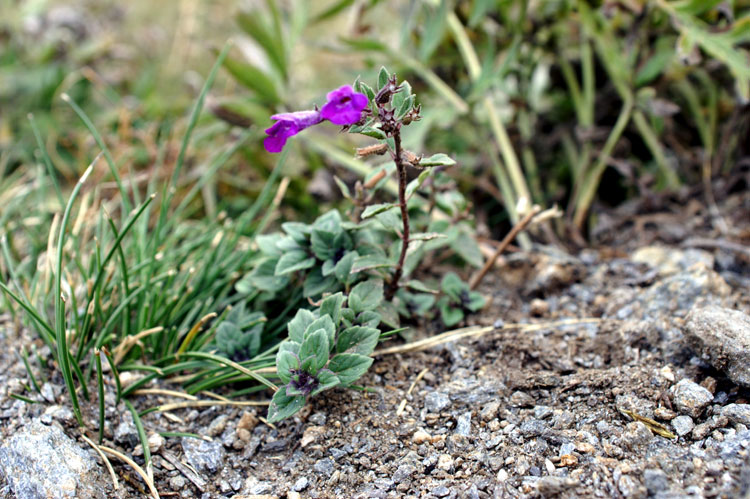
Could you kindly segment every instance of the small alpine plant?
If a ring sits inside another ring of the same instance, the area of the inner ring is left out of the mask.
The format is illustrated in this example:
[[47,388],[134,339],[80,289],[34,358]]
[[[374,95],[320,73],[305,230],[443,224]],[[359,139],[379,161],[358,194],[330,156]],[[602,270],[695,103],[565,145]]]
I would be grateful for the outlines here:
[[[256,267],[237,283],[238,291],[256,296],[261,300],[283,300],[284,293],[301,287],[303,296],[317,308],[310,310],[301,309],[288,325],[288,339],[280,344],[276,361],[277,375],[284,385],[274,395],[268,414],[269,422],[279,421],[293,415],[303,407],[307,399],[333,387],[350,387],[373,364],[370,356],[381,339],[400,330],[400,317],[411,319],[433,317],[432,309],[440,307],[444,319],[454,323],[484,303],[479,297],[457,288],[452,277],[443,286],[446,297],[436,302],[441,291],[409,277],[430,252],[447,247],[464,260],[478,266],[483,262],[469,224],[469,205],[442,170],[456,163],[443,153],[426,158],[403,148],[401,132],[403,128],[421,119],[421,107],[416,102],[408,82],[400,82],[384,68],[379,72],[377,90],[358,80],[328,93],[322,108],[274,115],[275,123],[266,130],[265,147],[271,153],[280,152],[290,137],[326,121],[341,126],[343,130],[376,139],[378,143],[357,150],[358,158],[371,158],[388,154],[393,161],[379,166],[362,182],[357,182],[353,191],[336,177],[341,192],[353,205],[347,221],[336,209],[323,214],[311,224],[288,222],[281,225],[281,232],[256,237],[260,258]],[[398,202],[375,203],[376,195],[396,173]],[[409,181],[409,167],[420,172]],[[391,331],[380,333],[381,324]]]

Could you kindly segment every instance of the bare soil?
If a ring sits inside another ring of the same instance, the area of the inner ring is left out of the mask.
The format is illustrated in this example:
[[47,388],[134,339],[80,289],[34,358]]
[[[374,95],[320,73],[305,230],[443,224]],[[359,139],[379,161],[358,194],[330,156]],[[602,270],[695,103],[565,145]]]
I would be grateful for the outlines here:
[[[486,327],[484,333],[413,352],[379,355],[362,383],[369,391],[335,390],[315,399],[295,417],[274,426],[264,423],[265,408],[220,406],[184,408],[144,416],[146,431],[192,432],[212,441],[170,436],[154,451],[154,475],[161,497],[299,497],[339,498],[370,497],[742,497],[750,485],[750,457],[741,437],[748,428],[720,417],[721,408],[730,403],[748,403],[750,393],[698,358],[687,347],[681,327],[688,311],[709,302],[750,313],[750,194],[729,192],[720,204],[720,220],[690,195],[631,205],[602,215],[593,234],[598,247],[571,255],[549,248],[509,254],[479,289],[490,298],[488,307],[468,323]],[[30,340],[9,321],[0,337],[0,434],[6,438],[54,404],[66,405],[60,378],[48,381],[58,399],[30,405],[7,397],[22,392],[27,375],[15,352]],[[715,398],[690,419],[696,427],[679,437],[673,421],[682,414],[674,404],[674,386],[685,378],[706,387]],[[111,461],[121,481],[118,492],[104,486],[101,497],[145,497],[146,486],[126,464]],[[133,457],[135,444],[116,434],[126,409],[112,407],[105,432],[106,444]],[[132,400],[140,410],[183,399],[162,395],[143,395]],[[52,420],[87,449],[70,417],[53,415]],[[664,428],[638,421],[638,417],[653,419]],[[96,421],[94,404],[87,409],[90,421]],[[179,389],[166,383],[151,388]]]

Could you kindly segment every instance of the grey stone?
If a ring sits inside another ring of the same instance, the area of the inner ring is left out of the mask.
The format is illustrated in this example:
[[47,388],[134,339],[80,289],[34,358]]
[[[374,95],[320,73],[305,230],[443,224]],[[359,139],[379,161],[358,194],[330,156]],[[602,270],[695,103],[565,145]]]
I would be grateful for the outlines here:
[[210,424],[206,431],[209,436],[215,437],[223,432],[226,426],[228,418],[227,414],[222,414],[215,418]]
[[225,453],[223,445],[220,441],[210,441],[188,437],[181,438],[181,444],[186,458],[189,464],[199,471],[207,471],[212,473],[221,468]]
[[435,488],[431,491],[434,496],[439,497],[443,497],[448,496],[451,492],[451,490],[447,487],[443,485],[442,485]]
[[543,422],[538,420],[531,419],[522,422],[520,429],[521,433],[527,436],[534,437],[542,435],[546,431],[547,427]]
[[308,420],[311,423],[318,426],[324,426],[327,420],[327,415],[324,413],[320,412],[316,412],[309,417]]
[[627,424],[621,438],[621,442],[623,446],[631,450],[641,445],[647,444],[653,437],[653,435],[646,425],[640,421],[636,421]]
[[750,386],[750,316],[739,311],[715,306],[694,309],[687,317],[683,329],[690,347],[694,350],[705,360],[709,362],[716,368],[725,372],[730,379],[739,385]]
[[470,410],[458,417],[455,433],[456,432],[458,435],[469,436],[471,432],[471,420],[472,414]]
[[22,428],[7,440],[0,448],[0,473],[7,481],[10,489],[20,498],[63,498],[67,497],[88,498],[103,497],[108,495],[107,486],[97,462],[73,440],[64,434],[62,430],[55,426],[46,426],[37,420]]
[[691,432],[695,426],[695,425],[691,417],[686,415],[682,415],[675,418],[671,421],[673,427],[678,436],[683,436]]
[[538,419],[545,419],[553,414],[553,410],[549,406],[539,405],[534,407],[534,417]]
[[309,483],[309,482],[308,478],[303,476],[298,479],[294,484],[292,488],[295,492],[300,492],[304,490],[308,487]]
[[578,483],[575,479],[552,476],[546,476],[540,478],[536,481],[535,485],[540,494],[545,497],[554,497],[562,494],[567,489],[575,487]]
[[401,483],[408,479],[413,474],[416,472],[416,467],[408,464],[402,464],[397,468],[392,477],[395,483]]
[[425,409],[429,412],[434,413],[438,413],[447,408],[451,405],[451,401],[448,395],[441,392],[435,391],[427,394],[425,398]]
[[695,418],[699,416],[703,411],[713,400],[713,396],[710,391],[694,382],[686,379],[683,379],[673,387],[674,393],[674,402],[677,409],[681,412],[689,415]]
[[665,472],[660,469],[646,469],[643,474],[644,483],[650,495],[654,495],[669,488],[669,483]]
[[118,443],[131,447],[135,447],[140,441],[137,429],[134,423],[132,415],[129,411],[125,410],[122,414],[120,423],[118,425],[115,430],[114,436],[114,440]]
[[335,465],[333,459],[327,457],[323,459],[316,461],[313,467],[316,472],[325,475],[326,477],[330,477],[333,474]]
[[509,402],[512,407],[525,407],[534,405],[535,399],[523,391],[517,391],[511,394]]
[[750,425],[750,404],[728,404],[721,409],[721,414],[734,423],[740,423],[746,425]]

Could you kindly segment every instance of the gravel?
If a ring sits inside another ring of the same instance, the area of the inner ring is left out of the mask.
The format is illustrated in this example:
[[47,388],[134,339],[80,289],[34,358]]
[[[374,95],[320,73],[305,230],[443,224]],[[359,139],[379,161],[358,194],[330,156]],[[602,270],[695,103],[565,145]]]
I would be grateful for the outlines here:
[[686,435],[692,431],[695,426],[693,419],[689,416],[685,415],[681,415],[673,419],[671,423],[673,428],[678,436],[682,437]]

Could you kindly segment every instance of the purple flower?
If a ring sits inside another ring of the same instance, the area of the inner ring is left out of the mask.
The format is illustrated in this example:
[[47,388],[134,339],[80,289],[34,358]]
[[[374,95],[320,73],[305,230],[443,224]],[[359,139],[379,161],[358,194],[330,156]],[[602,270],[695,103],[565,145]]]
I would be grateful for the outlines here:
[[368,104],[368,99],[364,94],[355,92],[350,85],[345,85],[328,93],[327,96],[328,101],[322,108],[320,113],[321,117],[337,125],[350,125],[357,122],[361,119],[361,114]]
[[309,110],[289,113],[276,114],[270,117],[277,122],[264,131],[269,135],[264,140],[264,146],[267,151],[273,153],[277,153],[282,150],[288,138],[295,135],[301,131],[322,121],[321,113],[316,110]]

